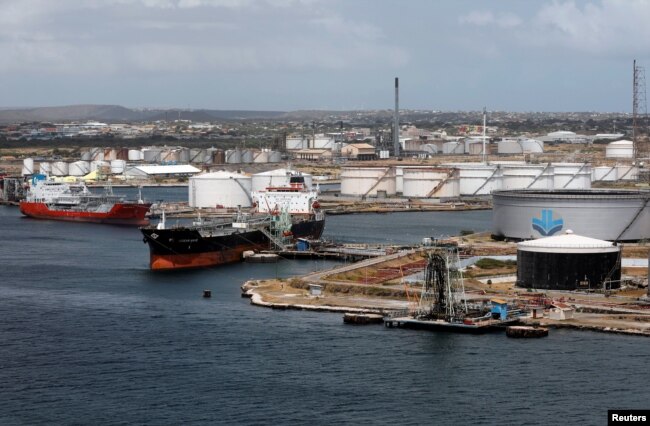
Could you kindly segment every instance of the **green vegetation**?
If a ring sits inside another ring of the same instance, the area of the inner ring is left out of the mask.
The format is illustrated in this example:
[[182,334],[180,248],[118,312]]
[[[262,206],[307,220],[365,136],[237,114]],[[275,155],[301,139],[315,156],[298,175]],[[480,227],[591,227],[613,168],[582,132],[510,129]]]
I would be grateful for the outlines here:
[[502,261],[490,258],[483,258],[476,262],[474,265],[482,269],[494,269],[505,268],[509,267],[516,266],[516,261],[510,260]]

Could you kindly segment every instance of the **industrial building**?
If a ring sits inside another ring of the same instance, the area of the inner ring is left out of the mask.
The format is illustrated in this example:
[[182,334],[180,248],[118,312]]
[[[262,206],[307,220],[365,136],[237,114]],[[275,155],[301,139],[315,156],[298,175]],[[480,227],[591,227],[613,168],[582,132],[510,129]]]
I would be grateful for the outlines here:
[[636,241],[650,238],[650,191],[630,190],[521,190],[504,191],[493,191],[493,226],[492,233],[495,238],[504,239],[523,240],[555,235],[567,229],[573,229],[577,234],[609,241]]
[[375,146],[365,143],[354,143],[343,146],[341,150],[341,155],[350,159],[362,161],[371,160],[377,159],[376,158]]
[[582,236],[574,234],[571,230],[567,230],[564,234],[521,242],[517,245],[517,276],[516,287],[556,290],[608,290],[620,287],[621,267],[621,247],[615,243]]

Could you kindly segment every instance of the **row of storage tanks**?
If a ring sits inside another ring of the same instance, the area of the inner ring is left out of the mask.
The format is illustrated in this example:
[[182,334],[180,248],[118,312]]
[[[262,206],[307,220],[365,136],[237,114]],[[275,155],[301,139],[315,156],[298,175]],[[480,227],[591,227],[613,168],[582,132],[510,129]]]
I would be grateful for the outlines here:
[[451,163],[435,167],[407,166],[363,167],[343,167],[341,171],[341,194],[351,196],[373,196],[384,195],[389,196],[400,194],[405,197],[426,198],[449,198],[461,196],[474,196],[487,195],[496,190],[525,189],[590,189],[592,181],[636,180],[638,171],[634,166],[628,165],[605,166],[592,168],[590,164],[577,163],[517,164]]
[[105,173],[118,174],[124,173],[127,163],[125,160],[120,160],[102,161],[104,160],[88,161],[64,162],[65,161],[43,162],[38,163],[38,169],[36,169],[33,159],[28,158],[23,160],[22,173],[23,176],[31,175],[37,173],[53,176],[84,176],[91,172],[99,170]]
[[276,163],[281,161],[281,155],[280,151],[240,149],[225,150],[213,148],[203,149],[199,148],[169,147],[148,147],[140,149],[112,148],[91,148],[82,152],[81,161],[112,161],[116,160],[135,161],[142,161],[148,163],[183,164],[193,163],[198,164],[230,164],[253,163]]
[[240,173],[221,171],[196,175],[189,178],[188,193],[189,206],[202,208],[211,207],[222,207],[231,208],[240,207],[244,208],[251,207],[252,200],[251,192],[262,190],[272,186],[278,187],[289,186],[290,177],[298,174],[304,177],[306,188],[312,188],[313,177],[309,174],[301,173],[286,169],[278,169],[251,175]]
[[[483,141],[478,139],[470,138],[460,141],[450,141],[426,144],[421,147],[422,150],[430,154],[457,155],[467,154],[474,155],[483,155]],[[544,142],[533,139],[521,139],[519,140],[505,140],[497,142],[497,154],[503,154],[541,153],[544,152]],[[490,153],[490,144],[486,142],[486,153]]]

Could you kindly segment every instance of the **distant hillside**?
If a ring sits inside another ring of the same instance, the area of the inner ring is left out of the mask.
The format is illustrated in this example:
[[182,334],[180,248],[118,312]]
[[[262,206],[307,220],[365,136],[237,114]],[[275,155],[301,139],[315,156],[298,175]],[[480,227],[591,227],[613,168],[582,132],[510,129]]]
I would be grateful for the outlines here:
[[0,109],[0,123],[37,122],[62,122],[95,120],[107,122],[135,122],[178,119],[180,110],[180,118],[185,120],[200,121],[223,120],[263,119],[271,119],[281,117],[286,112],[278,111],[249,111],[227,110],[211,110],[203,109],[195,110],[132,109],[114,105],[72,105],[68,106]]

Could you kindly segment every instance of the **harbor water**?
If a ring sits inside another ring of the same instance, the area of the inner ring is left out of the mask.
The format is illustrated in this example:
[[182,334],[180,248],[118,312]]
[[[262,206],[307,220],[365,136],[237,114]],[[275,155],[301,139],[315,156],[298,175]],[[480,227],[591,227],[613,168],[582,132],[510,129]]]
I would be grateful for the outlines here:
[[[240,296],[239,286],[247,279],[291,276],[336,265],[325,261],[282,261],[276,264],[239,264],[210,269],[157,273],[148,270],[148,248],[135,228],[35,220],[21,217],[17,208],[0,207],[0,340],[0,424],[142,424],[165,425],[192,424],[548,424],[604,424],[608,408],[649,408],[648,338],[552,329],[549,338],[530,340],[507,339],[504,334],[469,335],[343,325],[341,314],[273,310],[256,307]],[[328,218],[326,237],[357,242],[410,242],[463,229],[489,230],[490,212],[447,212],[340,216]],[[174,197],[165,189],[156,189],[149,197]],[[204,289],[213,291],[210,299],[201,298]]]

